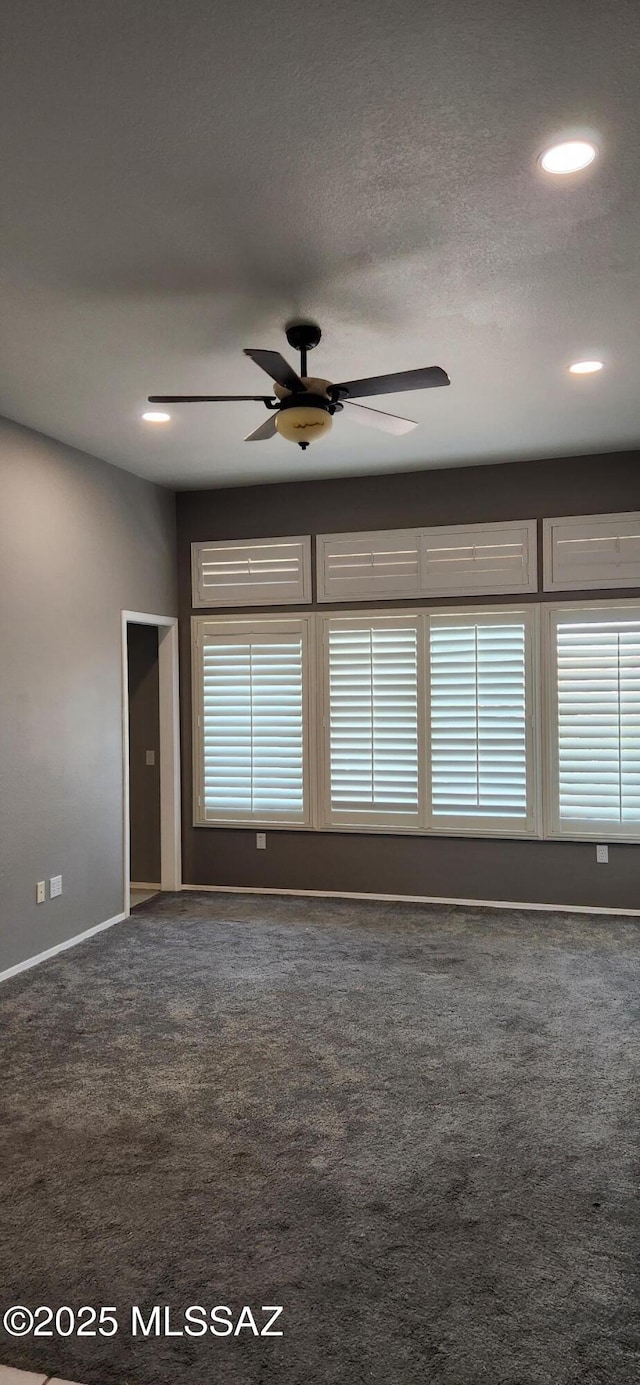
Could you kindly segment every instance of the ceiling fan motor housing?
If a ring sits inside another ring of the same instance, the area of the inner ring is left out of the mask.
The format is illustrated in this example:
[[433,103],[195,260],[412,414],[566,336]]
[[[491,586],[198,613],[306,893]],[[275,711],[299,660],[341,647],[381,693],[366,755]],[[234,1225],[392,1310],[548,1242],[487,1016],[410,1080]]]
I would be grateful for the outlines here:
[[273,384],[273,392],[282,407],[298,404],[303,402],[308,403],[311,398],[319,406],[331,409],[337,402],[332,395],[334,387],[329,380],[318,377],[309,377],[303,376],[301,380],[304,390],[291,390],[277,383]]

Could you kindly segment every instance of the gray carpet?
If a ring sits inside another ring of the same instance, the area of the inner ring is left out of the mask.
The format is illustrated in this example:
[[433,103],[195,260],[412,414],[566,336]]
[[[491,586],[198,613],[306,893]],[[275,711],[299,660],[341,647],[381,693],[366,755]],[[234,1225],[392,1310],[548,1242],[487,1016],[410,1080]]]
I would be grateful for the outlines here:
[[[117,1305],[121,1326],[116,1338],[11,1340],[0,1330],[0,1361],[97,1385],[233,1385],[436,1382],[443,1385],[629,1385],[639,1379],[640,1231],[637,1200],[640,928],[633,920],[437,907],[186,894],[149,900],[132,919],[1,987],[3,1197],[0,1218],[0,1277],[3,1305]],[[131,1339],[129,1305],[171,1304],[177,1326],[187,1305],[284,1305],[282,1337]]]

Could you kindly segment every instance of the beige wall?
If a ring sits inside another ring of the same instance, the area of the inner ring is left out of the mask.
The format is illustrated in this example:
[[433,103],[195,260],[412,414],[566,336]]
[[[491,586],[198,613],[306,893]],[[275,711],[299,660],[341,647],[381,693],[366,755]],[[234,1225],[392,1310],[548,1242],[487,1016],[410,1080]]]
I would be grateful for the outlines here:
[[[121,688],[121,609],[176,614],[174,496],[169,492],[36,433],[0,419],[0,971],[123,911],[123,846]],[[62,873],[64,894],[58,899],[36,906],[36,880]]]
[[[536,518],[554,515],[621,511],[640,508],[640,453],[622,454],[407,473],[397,475],[178,494],[178,553],[181,627],[184,838],[183,879],[188,883],[406,894],[640,908],[640,847],[620,844],[610,849],[610,866],[596,866],[594,844],[324,833],[269,832],[267,851],[256,851],[254,830],[199,828],[192,827],[189,618],[191,613],[190,550],[191,541]],[[540,593],[527,598],[534,601],[546,598]]]

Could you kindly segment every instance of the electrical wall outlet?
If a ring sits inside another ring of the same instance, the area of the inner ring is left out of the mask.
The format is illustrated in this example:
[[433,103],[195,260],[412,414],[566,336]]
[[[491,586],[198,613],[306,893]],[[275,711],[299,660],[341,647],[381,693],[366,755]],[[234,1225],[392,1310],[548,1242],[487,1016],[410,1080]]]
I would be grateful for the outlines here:
[[146,751],[146,766],[155,766],[155,750],[151,749]]
[[58,876],[51,877],[49,883],[49,894],[51,899],[58,897],[62,892],[62,875],[56,875]]
[[604,844],[598,844],[596,847],[596,860],[598,864],[608,864],[609,860],[608,851],[608,845]]
[[256,835],[256,849],[266,849],[266,833],[262,832],[258,832]]
[[37,882],[36,893],[36,903],[41,904],[45,902],[46,896],[46,882],[43,880]]

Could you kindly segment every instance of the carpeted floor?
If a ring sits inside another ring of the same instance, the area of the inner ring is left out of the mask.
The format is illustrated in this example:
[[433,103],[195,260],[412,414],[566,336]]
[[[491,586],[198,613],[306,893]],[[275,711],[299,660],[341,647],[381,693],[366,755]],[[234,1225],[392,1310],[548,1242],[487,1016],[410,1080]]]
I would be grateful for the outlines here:
[[[3,1192],[0,1225],[1,1306],[116,1305],[121,1325],[116,1337],[11,1339],[0,1328],[0,1361],[97,1385],[414,1385],[631,1385],[640,1378],[640,1224],[636,1197],[640,1082],[640,924],[628,919],[401,905],[189,894],[155,897],[124,924],[1,986]],[[234,1337],[131,1338],[130,1305],[171,1305],[174,1331],[188,1305],[252,1306],[262,1327],[261,1305],[283,1305],[283,1337],[254,1338],[250,1326]]]

